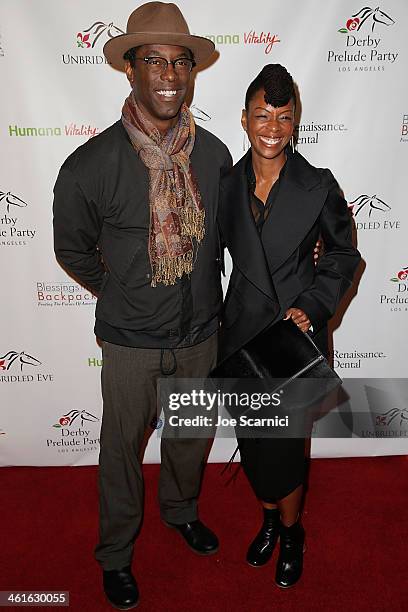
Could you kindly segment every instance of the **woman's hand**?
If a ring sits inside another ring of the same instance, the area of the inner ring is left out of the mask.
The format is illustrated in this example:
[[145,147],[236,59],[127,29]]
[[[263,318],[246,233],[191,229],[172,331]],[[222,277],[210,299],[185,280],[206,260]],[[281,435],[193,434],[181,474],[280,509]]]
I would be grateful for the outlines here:
[[315,266],[316,266],[320,258],[323,254],[324,248],[323,241],[320,239],[318,239],[314,248],[313,253],[314,262]]
[[285,314],[284,320],[291,318],[301,331],[305,333],[308,331],[311,326],[311,322],[306,314],[303,310],[296,308],[289,308]]

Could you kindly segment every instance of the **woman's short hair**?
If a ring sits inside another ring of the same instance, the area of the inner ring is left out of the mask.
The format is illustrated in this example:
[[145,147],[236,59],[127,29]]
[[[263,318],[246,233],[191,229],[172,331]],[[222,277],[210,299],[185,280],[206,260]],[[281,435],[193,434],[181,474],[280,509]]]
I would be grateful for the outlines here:
[[276,107],[285,106],[292,99],[296,106],[296,97],[293,80],[286,68],[279,64],[269,64],[264,66],[261,71],[251,83],[248,88],[245,99],[245,109],[248,110],[250,101],[259,90],[264,89],[265,93],[264,99],[266,103]]

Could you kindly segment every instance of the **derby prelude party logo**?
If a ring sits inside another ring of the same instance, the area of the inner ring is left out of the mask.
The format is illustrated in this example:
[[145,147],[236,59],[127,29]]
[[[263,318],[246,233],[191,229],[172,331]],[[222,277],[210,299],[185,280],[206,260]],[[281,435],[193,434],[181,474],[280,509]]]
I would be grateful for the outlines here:
[[408,312],[408,266],[399,266],[394,274],[387,279],[391,282],[394,290],[393,294],[387,293],[380,294],[380,304],[390,306],[390,312]]
[[53,425],[54,428],[71,427],[78,418],[77,424],[80,420],[81,427],[83,427],[85,422],[95,422],[99,421],[98,417],[89,412],[85,410],[72,410],[67,413],[62,415],[59,419],[57,423]]
[[97,451],[99,447],[99,423],[100,419],[95,415],[84,409],[81,410],[73,409],[68,412],[61,415],[56,422],[51,427],[56,430],[55,434],[47,438],[45,442],[47,448],[56,450],[60,453],[77,452],[86,452]]
[[28,202],[10,190],[0,190],[0,246],[25,246],[31,242],[36,235],[36,229],[20,227],[19,214],[21,210],[27,208]]
[[374,9],[368,7],[364,7],[354,14],[346,21],[346,25],[337,31],[341,33],[346,33],[354,31],[358,31],[365,25],[369,27],[371,24],[371,30],[373,33],[375,28],[378,24],[382,24],[388,26],[392,25],[396,22],[388,15],[378,7]]
[[390,278],[390,281],[400,283],[401,281],[405,283],[405,285],[408,281],[408,267],[403,268],[397,272],[396,276]]
[[[383,71],[390,65],[394,64],[399,56],[399,51],[384,48],[382,36],[389,27],[395,25],[396,21],[385,11],[378,7],[374,8],[367,6],[361,8],[354,14],[345,17],[344,24],[338,31],[341,35],[342,48],[327,50],[327,62],[336,66],[339,72],[346,72],[355,71],[362,72]],[[387,41],[390,39],[387,33]]]
[[81,55],[72,55],[69,53],[62,54],[62,63],[66,65],[72,64],[85,65],[97,65],[109,63],[103,54],[88,53],[96,48],[102,48],[106,41],[120,35],[126,33],[112,22],[107,23],[99,20],[94,22],[88,27],[77,32],[75,39],[75,45],[77,49],[83,52]]
[[0,207],[2,203],[5,204],[7,213],[10,213],[10,208],[14,206],[14,207],[23,208],[27,206],[27,202],[24,201],[20,198],[13,194],[9,191],[5,192],[0,191]]

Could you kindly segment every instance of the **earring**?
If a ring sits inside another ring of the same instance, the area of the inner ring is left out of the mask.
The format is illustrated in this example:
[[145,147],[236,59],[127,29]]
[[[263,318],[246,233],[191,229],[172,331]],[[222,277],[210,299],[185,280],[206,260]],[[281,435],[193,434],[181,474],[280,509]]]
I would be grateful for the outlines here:
[[295,144],[293,134],[290,140],[290,144],[292,152],[293,153],[295,153]]
[[246,130],[244,130],[243,143],[243,152],[245,152],[249,149],[250,145],[250,143],[247,134]]

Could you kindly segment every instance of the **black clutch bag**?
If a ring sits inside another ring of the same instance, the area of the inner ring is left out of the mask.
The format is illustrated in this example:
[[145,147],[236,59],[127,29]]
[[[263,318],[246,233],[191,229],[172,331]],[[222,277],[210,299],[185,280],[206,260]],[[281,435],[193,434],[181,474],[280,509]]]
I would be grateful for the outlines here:
[[210,378],[223,379],[236,379],[237,383],[245,386],[245,379],[251,379],[260,387],[269,393],[284,389],[290,405],[291,409],[302,408],[314,404],[341,384],[341,379],[330,366],[327,360],[308,334],[302,331],[289,319],[280,321],[267,328],[216,367],[210,374]]

